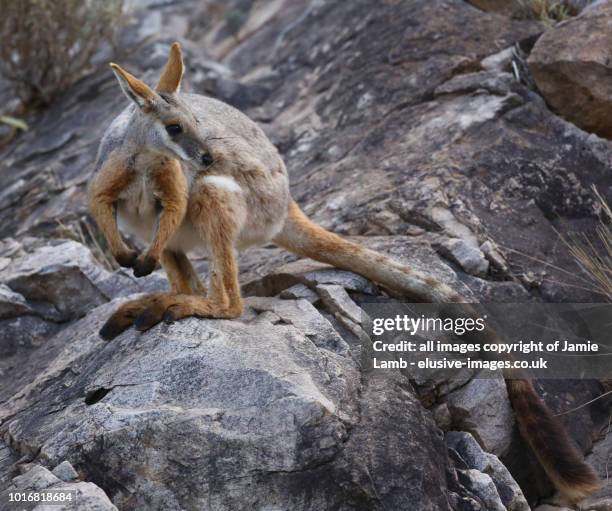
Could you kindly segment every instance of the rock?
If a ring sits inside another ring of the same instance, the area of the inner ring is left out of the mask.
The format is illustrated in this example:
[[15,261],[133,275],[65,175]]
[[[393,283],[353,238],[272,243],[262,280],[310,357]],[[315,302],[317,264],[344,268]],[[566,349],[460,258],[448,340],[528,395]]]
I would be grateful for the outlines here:
[[[185,320],[169,326],[159,326],[140,336],[131,329],[109,344],[98,339],[97,330],[117,303],[103,305],[55,335],[54,342],[63,341],[64,347],[31,384],[8,400],[0,411],[1,431],[14,448],[35,453],[52,464],[68,459],[92,482],[102,484],[118,508],[194,509],[203,501],[209,508],[234,510],[273,506],[282,509],[327,509],[366,501],[365,507],[405,508],[408,502],[420,509],[439,509],[445,501],[445,459],[443,439],[399,372],[362,377],[351,357],[319,347],[311,338],[330,336],[312,330],[316,311],[307,300],[251,299],[244,320]],[[398,449],[398,456],[389,456],[389,442]]]
[[[117,507],[112,504],[102,489],[90,482],[66,483],[43,466],[35,464],[25,473],[13,479],[13,485],[7,488],[4,492],[0,492],[0,496],[3,502],[8,502],[8,492],[25,491],[38,491],[43,490],[57,492],[71,492],[72,500],[68,500],[64,503],[42,504],[34,505],[27,508],[36,511],[117,511]],[[68,464],[69,468],[74,472],[73,468]],[[65,473],[65,468],[60,471]],[[69,463],[65,461],[62,465]]]
[[69,482],[74,480],[78,478],[78,474],[72,465],[66,459],[53,469],[52,473],[60,479],[65,482]]
[[486,72],[470,73],[457,76],[437,87],[433,93],[438,96],[446,94],[454,94],[470,92],[477,93],[483,93],[487,92],[504,97],[506,102],[513,102],[520,104],[523,102],[520,96],[511,94],[513,90],[517,89],[516,79],[509,73],[495,70]]
[[314,303],[320,299],[318,294],[307,286],[303,284],[297,284],[287,289],[283,290],[279,295],[282,299],[304,299],[312,303]]
[[436,425],[443,431],[447,431],[451,428],[452,424],[452,419],[446,403],[441,403],[433,408],[432,412]]
[[278,323],[293,325],[305,334],[316,346],[343,354],[348,353],[348,345],[336,331],[328,320],[323,317],[308,301],[302,299],[298,300],[280,300],[271,298],[253,297],[247,302],[257,312],[268,311],[274,313],[278,318]]
[[590,511],[608,511],[612,510],[612,485],[608,480],[604,485],[602,489],[580,502],[580,508]]
[[34,465],[29,471],[22,475],[13,478],[13,483],[16,489],[21,491],[30,490],[38,491],[46,489],[54,485],[61,483],[60,479],[47,469],[39,465]]
[[545,504],[535,508],[534,511],[572,511],[572,509],[565,507],[558,507],[553,505]]
[[452,238],[441,243],[438,248],[439,252],[457,264],[465,271],[470,274],[478,276],[484,276],[488,272],[489,266],[489,262],[485,259],[484,255],[478,248],[471,245],[463,239]]
[[57,505],[47,505],[41,504],[35,507],[33,511],[117,511],[117,507],[113,505],[103,490],[93,483],[87,482],[80,482],[76,483],[65,483],[53,487],[54,490],[74,492],[76,505],[71,504]]
[[514,57],[514,49],[511,47],[502,50],[499,52],[486,57],[480,62],[484,70],[498,72],[511,71],[511,64]]
[[20,294],[13,291],[7,286],[4,284],[0,284],[0,319],[8,318],[28,314],[33,312],[26,302],[24,297]]
[[327,265],[309,260],[301,260],[281,266],[263,277],[252,281],[243,286],[243,290],[247,295],[268,296],[273,296],[295,285],[300,284],[313,288],[321,284],[333,284],[342,286],[346,289],[372,295],[376,294],[376,287],[365,278],[350,272],[338,270]]
[[464,484],[466,488],[479,497],[484,504],[487,511],[506,511],[506,507],[502,503],[493,481],[488,475],[477,470],[469,469],[458,471],[460,480]]
[[498,456],[503,456],[507,451],[510,445],[514,428],[514,420],[507,393],[506,387],[503,379],[489,374],[478,376],[463,387],[449,394],[446,399],[453,421],[454,426],[471,433],[485,450]]
[[508,470],[502,463],[496,455],[485,452],[470,433],[454,431],[451,431],[446,434],[445,438],[447,446],[459,455],[468,468],[477,470],[489,475],[493,481],[503,504],[508,511],[530,511],[530,508],[521,489]]
[[490,241],[487,241],[480,246],[480,250],[491,264],[494,268],[503,273],[505,273],[509,270],[506,262],[503,256],[499,251],[497,247]]
[[364,322],[364,312],[350,297],[343,286],[326,284],[316,286],[316,290],[323,302],[331,312],[342,315],[354,323],[360,325]]
[[0,280],[13,290],[23,295],[31,302],[36,304],[37,308],[43,316],[58,321],[64,321],[82,316],[92,308],[107,301],[107,298],[94,283],[102,271],[95,263],[90,252],[82,245],[70,240],[54,246],[42,247],[24,257],[16,260],[0,273]]
[[612,71],[612,38],[609,28],[612,18],[612,2],[603,2],[586,11],[580,16],[558,25],[545,32],[537,42],[528,59],[529,68],[540,91],[549,105],[563,117],[585,130],[607,138],[612,137],[612,88],[609,84],[609,76]]
[[[159,272],[140,280],[128,276],[121,271],[112,273],[102,268],[95,260],[90,250],[82,244],[67,239],[47,245],[38,240],[31,240],[29,251],[21,257],[13,258],[10,264],[0,272],[0,281],[14,293],[20,293],[34,312],[46,319],[57,322],[65,321],[81,317],[92,308],[106,302],[109,296],[121,296],[140,291],[156,291],[168,287]],[[13,293],[11,300],[16,299]]]

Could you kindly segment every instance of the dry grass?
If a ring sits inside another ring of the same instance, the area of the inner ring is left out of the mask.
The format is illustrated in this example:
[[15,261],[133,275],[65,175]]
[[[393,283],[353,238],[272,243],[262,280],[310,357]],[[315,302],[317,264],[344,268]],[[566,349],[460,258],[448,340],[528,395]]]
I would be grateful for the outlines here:
[[535,18],[549,25],[562,21],[578,14],[578,10],[572,1],[565,0],[519,0],[525,11],[525,15],[530,18]]
[[119,266],[102,240],[99,231],[92,223],[89,217],[85,216],[77,220],[67,224],[57,219],[57,226],[52,235],[62,239],[70,239],[88,247],[91,251],[94,258],[101,266],[110,271],[119,270]]
[[578,264],[586,278],[592,286],[593,290],[605,297],[607,301],[612,302],[612,211],[608,203],[593,186],[594,192],[601,207],[600,218],[596,229],[597,239],[593,240],[584,234],[575,234],[567,236],[561,235],[561,238]]
[[92,57],[103,42],[112,42],[123,10],[123,0],[0,0],[0,73],[13,84],[15,93],[26,107],[39,107],[47,105],[60,93],[86,73]]

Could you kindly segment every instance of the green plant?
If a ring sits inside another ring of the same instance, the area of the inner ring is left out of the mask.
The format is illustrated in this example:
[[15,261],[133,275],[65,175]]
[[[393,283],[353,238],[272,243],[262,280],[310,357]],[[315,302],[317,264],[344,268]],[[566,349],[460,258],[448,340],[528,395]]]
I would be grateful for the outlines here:
[[27,107],[38,107],[48,105],[60,92],[80,78],[87,72],[92,57],[101,43],[112,41],[122,13],[123,0],[0,0],[0,73],[13,84],[15,93]]

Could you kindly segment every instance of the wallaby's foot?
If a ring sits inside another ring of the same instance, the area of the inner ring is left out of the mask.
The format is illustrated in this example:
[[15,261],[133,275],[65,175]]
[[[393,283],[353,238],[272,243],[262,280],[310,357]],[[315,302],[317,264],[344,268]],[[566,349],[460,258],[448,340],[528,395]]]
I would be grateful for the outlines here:
[[151,274],[155,269],[158,263],[158,259],[146,254],[143,254],[137,258],[133,266],[133,270],[134,276],[138,277],[142,277]]
[[227,319],[239,317],[242,313],[242,306],[230,307],[212,301],[206,298],[194,295],[168,294],[163,297],[155,301],[139,316],[134,324],[135,328],[140,331],[146,331],[162,321],[167,323],[171,323],[187,317],[193,317]]
[[129,328],[146,309],[160,296],[165,293],[153,293],[138,299],[127,302],[119,307],[106,322],[100,330],[99,334],[104,340],[109,341],[113,339]]
[[139,315],[134,324],[135,330],[144,331],[148,330],[157,324],[161,322],[167,309],[171,306],[177,303],[178,298],[182,295],[172,294],[168,294],[163,297],[150,303],[148,307]]
[[136,262],[138,255],[136,251],[129,249],[114,255],[114,257],[120,266],[126,268],[132,268]]

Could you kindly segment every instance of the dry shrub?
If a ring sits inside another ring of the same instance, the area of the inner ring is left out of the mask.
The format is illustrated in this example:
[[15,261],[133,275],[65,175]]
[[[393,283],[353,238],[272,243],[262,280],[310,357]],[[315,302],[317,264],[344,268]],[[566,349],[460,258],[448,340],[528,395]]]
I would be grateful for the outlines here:
[[524,10],[525,17],[538,19],[549,25],[565,20],[576,15],[592,1],[590,0],[519,0]]
[[595,187],[592,187],[600,206],[600,218],[596,230],[597,236],[594,240],[585,235],[574,234],[566,237],[561,237],[584,274],[593,290],[605,297],[608,301],[612,302],[612,211],[608,203],[599,193]]
[[123,0],[0,0],[0,73],[13,84],[15,93],[27,107],[39,107],[47,105],[62,91],[80,78],[87,72],[92,57],[102,42],[112,42],[123,9]]

